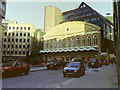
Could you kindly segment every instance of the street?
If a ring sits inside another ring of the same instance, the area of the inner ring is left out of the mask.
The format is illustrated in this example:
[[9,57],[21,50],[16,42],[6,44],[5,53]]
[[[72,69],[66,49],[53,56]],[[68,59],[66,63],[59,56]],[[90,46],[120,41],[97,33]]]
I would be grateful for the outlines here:
[[94,68],[88,68],[86,65],[86,73],[85,75],[80,77],[81,78],[69,77],[63,77],[62,74],[62,69],[60,70],[46,70],[42,71],[30,72],[29,75],[21,75],[9,78],[3,78],[2,81],[2,88],[117,88],[115,87],[114,86],[113,80],[114,82],[115,80],[116,70],[116,66],[114,65],[110,65],[106,66],[103,66],[99,68],[98,67],[98,72],[94,72]]

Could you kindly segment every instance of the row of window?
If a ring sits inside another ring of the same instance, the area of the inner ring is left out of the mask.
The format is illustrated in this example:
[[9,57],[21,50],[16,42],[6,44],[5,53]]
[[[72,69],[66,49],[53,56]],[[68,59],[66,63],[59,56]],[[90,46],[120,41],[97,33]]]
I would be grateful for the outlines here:
[[30,30],[32,28],[28,27],[17,27],[13,26],[12,28],[12,26],[6,27],[8,26],[5,26],[5,30],[7,30],[7,28],[10,30]]
[[[30,36],[30,33],[15,33],[17,34],[13,33],[8,33],[8,36]],[[7,32],[5,32],[4,35],[7,36]]]
[[3,45],[5,49],[6,48],[29,48],[29,45]]
[[30,39],[8,39],[4,38],[4,42],[12,42],[10,41],[15,42],[30,42]]
[[28,52],[24,51],[10,51],[12,52],[8,51],[3,51],[3,54],[25,54],[29,52],[27,51]]
[[58,48],[56,47],[60,48],[73,47],[87,46],[97,46],[98,44],[98,38],[96,34],[95,36],[94,34],[93,39],[92,41],[92,36],[86,36],[88,37],[82,36],[81,38],[79,37],[70,38],[57,41],[56,39],[51,40],[47,41],[46,42],[45,44],[47,45],[45,46],[48,50],[48,48],[52,49],[53,48]]

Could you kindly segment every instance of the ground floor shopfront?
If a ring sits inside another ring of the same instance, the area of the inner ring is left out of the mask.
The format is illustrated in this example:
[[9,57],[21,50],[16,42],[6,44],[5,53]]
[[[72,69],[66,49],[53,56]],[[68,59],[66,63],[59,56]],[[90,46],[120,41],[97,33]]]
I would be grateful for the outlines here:
[[42,58],[44,61],[45,62],[49,61],[50,60],[61,59],[67,61],[71,61],[72,59],[79,58],[86,60],[90,60],[88,59],[98,57],[98,51],[73,51],[71,52],[64,52],[50,53],[43,53],[41,54]]

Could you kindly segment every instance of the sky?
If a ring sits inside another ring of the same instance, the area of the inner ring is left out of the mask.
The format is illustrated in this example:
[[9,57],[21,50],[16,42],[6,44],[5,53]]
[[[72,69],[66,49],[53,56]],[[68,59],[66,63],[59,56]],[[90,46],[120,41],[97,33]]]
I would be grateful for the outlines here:
[[[12,2],[7,2],[6,13],[6,19],[9,20],[15,20],[19,23],[32,24],[37,28],[35,29],[44,29],[44,12],[45,6],[55,6],[60,9],[61,9],[61,12],[63,12],[71,10],[76,8],[80,5],[82,1],[76,2],[16,2],[10,1]],[[95,10],[97,11],[104,16],[106,16],[106,13],[111,13],[112,16],[113,11],[112,7],[113,8],[112,2],[84,2]]]

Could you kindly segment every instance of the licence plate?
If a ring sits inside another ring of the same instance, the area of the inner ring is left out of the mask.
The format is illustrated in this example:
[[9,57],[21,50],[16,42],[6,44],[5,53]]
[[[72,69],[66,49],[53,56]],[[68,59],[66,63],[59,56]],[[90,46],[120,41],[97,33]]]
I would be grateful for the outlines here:
[[72,73],[66,73],[69,74],[74,74]]

